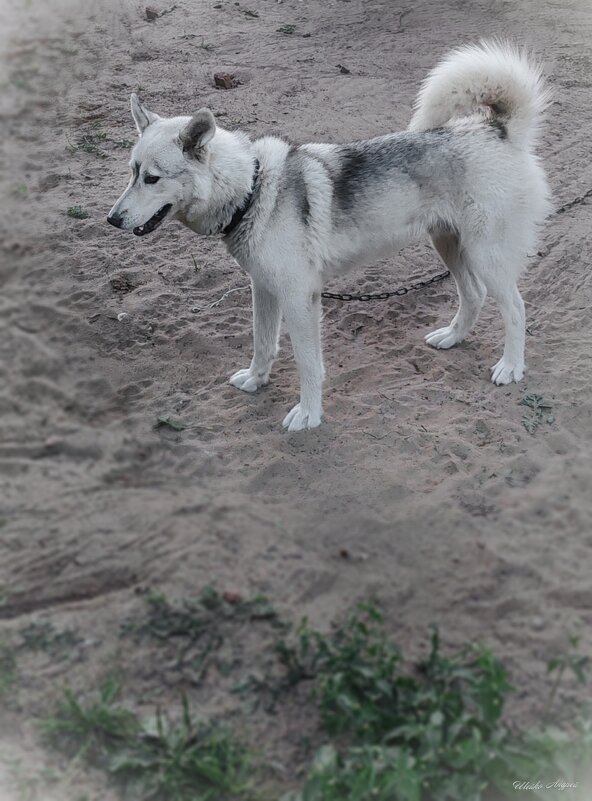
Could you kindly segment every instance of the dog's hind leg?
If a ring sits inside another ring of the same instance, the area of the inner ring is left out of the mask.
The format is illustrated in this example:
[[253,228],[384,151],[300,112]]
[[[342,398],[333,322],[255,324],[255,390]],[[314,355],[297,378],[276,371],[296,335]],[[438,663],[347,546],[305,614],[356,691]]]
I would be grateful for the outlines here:
[[509,279],[509,283],[505,284],[500,281],[486,279],[488,292],[498,303],[505,325],[505,340],[502,358],[492,367],[492,382],[498,385],[503,385],[519,381],[523,378],[525,367],[524,357],[526,320],[524,303],[514,279]]
[[437,232],[431,235],[434,246],[443,261],[450,271],[456,282],[459,298],[459,307],[457,312],[449,325],[429,333],[425,338],[426,342],[431,346],[442,349],[449,348],[462,341],[476,322],[486,295],[486,287],[473,269],[471,264],[465,253],[460,248],[458,239],[454,234]]
[[280,306],[276,297],[266,289],[253,281],[252,285],[254,354],[250,367],[236,372],[230,377],[230,383],[243,391],[254,392],[260,387],[268,383],[270,371],[274,360],[277,354],[277,347],[281,317]]
[[322,413],[322,384],[324,376],[320,332],[321,312],[320,289],[309,287],[298,287],[286,294],[282,302],[283,311],[292,344],[300,379],[300,401],[286,416],[283,421],[283,426],[292,432],[320,426]]

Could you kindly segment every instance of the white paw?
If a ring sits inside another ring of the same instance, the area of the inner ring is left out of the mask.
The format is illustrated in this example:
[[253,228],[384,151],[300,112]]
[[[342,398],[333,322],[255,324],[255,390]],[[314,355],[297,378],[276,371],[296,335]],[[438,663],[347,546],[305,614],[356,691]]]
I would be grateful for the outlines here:
[[284,419],[282,424],[288,431],[292,432],[315,428],[319,426],[321,422],[321,413],[313,414],[301,408],[301,404],[296,404],[291,410]]
[[258,388],[267,384],[269,380],[267,376],[261,376],[254,373],[253,373],[250,368],[237,371],[229,378],[229,383],[243,391],[252,393],[256,391]]
[[458,333],[452,326],[447,326],[429,333],[425,338],[426,343],[433,347],[440,349],[446,349],[451,347],[461,341],[462,337]]
[[492,382],[497,385],[506,385],[513,382],[518,382],[524,377],[524,364],[520,365],[507,362],[503,358],[491,368],[492,374]]

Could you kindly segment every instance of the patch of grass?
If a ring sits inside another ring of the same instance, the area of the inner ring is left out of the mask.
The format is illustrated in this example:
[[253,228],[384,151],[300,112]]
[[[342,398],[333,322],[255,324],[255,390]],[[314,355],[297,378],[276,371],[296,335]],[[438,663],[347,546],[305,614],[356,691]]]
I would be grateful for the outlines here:
[[[528,394],[519,401],[519,405],[523,405],[531,409],[531,414],[525,414],[522,419],[522,423],[525,428],[530,434],[534,434],[538,427],[543,421],[544,415],[552,409],[552,404],[542,396],[537,394]],[[547,415],[547,421],[550,425],[555,419],[553,415]]]
[[199,601],[183,600],[174,605],[164,594],[150,591],[144,597],[147,608],[146,618],[140,623],[134,623],[124,626],[123,632],[139,636],[148,635],[163,640],[180,636],[195,639],[202,635],[206,627],[206,623]]
[[[443,650],[437,628],[432,628],[430,645],[424,658],[411,666],[389,639],[380,610],[374,602],[361,603],[327,634],[312,629],[305,621],[290,635],[266,597],[247,598],[207,586],[197,598],[172,601],[161,593],[146,593],[146,611],[127,625],[123,633],[160,640],[164,648],[153,651],[154,667],[163,654],[167,671],[173,662],[190,664],[200,682],[210,658],[215,658],[215,686],[237,694],[249,693],[256,705],[271,697],[268,712],[298,683],[309,681],[326,740],[315,757],[300,788],[283,797],[287,801],[516,801],[515,781],[541,781],[544,789],[530,794],[541,801],[552,801],[567,796],[563,790],[550,791],[546,785],[558,781],[579,783],[569,791],[570,801],[589,801],[592,778],[592,709],[583,709],[580,717],[567,721],[562,729],[549,725],[526,731],[509,725],[504,718],[504,706],[512,690],[505,668],[486,646],[470,644],[451,654]],[[194,722],[185,695],[180,719],[172,720],[160,712],[145,722],[118,703],[119,684],[112,678],[85,702],[68,690],[54,715],[40,724],[46,740],[64,752],[99,767],[123,786],[123,797],[143,801],[262,801],[247,750],[215,722]],[[571,671],[581,683],[586,680],[589,662],[579,651],[580,640],[572,635],[567,651],[548,661],[547,668],[552,684],[547,714],[563,677]],[[244,640],[234,644],[250,621],[268,621],[268,640],[257,639],[258,652],[243,681],[224,683],[236,666],[244,670]],[[32,641],[45,643],[42,631]]]
[[0,640],[0,702],[4,699],[12,689],[16,682],[16,658],[14,650],[9,643]]
[[121,779],[140,788],[142,799],[165,799],[175,801],[221,801],[225,799],[246,799],[248,791],[249,758],[246,750],[224,733],[205,726],[198,726],[192,720],[186,699],[183,699],[183,715],[179,724],[171,724],[159,712],[153,720],[144,725],[140,735],[130,747],[113,759],[110,765],[110,772]]
[[71,206],[66,211],[67,216],[76,219],[88,219],[91,215],[80,206]]
[[294,24],[285,24],[277,29],[277,31],[286,35],[292,35],[295,31],[297,26]]
[[316,664],[318,656],[318,650],[315,646],[322,635],[309,629],[306,619],[300,625],[296,632],[296,640],[295,644],[288,643],[285,639],[278,640],[275,645],[276,652],[285,672],[286,681],[288,686],[293,686],[302,681],[316,678]]
[[570,671],[575,677],[580,684],[584,684],[588,681],[590,662],[590,657],[583,655],[579,652],[580,637],[569,633],[567,650],[558,656],[551,659],[547,662],[547,672],[549,675],[554,674],[554,679],[549,696],[547,704],[547,718],[553,704],[561,682],[566,671]]
[[281,625],[277,613],[265,596],[258,596],[248,599],[244,599],[232,593],[219,593],[214,587],[206,586],[197,599],[182,599],[178,601],[171,601],[162,593],[148,592],[145,596],[148,613],[146,619],[139,623],[131,623],[124,626],[123,632],[138,636],[149,635],[162,640],[178,637],[183,637],[196,640],[213,631],[218,631],[220,624],[224,621],[268,620],[277,625]]
[[139,723],[131,712],[115,705],[121,686],[115,677],[109,677],[97,693],[97,697],[85,705],[77,698],[71,689],[65,689],[64,695],[53,716],[40,721],[39,725],[44,739],[48,744],[72,757],[83,758],[95,764],[106,766],[112,754],[138,735]]
[[187,427],[185,424],[170,417],[159,416],[154,425],[155,429],[167,428],[172,430],[178,432],[184,431]]
[[429,655],[410,670],[406,669],[399,650],[386,637],[381,615],[374,604],[362,604],[329,636],[303,627],[288,662],[292,675],[315,676],[315,692],[325,731],[344,745],[338,749],[333,743],[320,750],[303,789],[286,797],[286,801],[429,801],[485,800],[495,790],[495,799],[513,799],[515,777],[549,777],[550,782],[563,775],[566,753],[572,760],[572,776],[583,773],[592,760],[592,717],[582,719],[577,730],[570,733],[546,730],[537,734],[513,731],[502,719],[504,702],[511,689],[505,669],[487,648],[473,644],[450,656],[442,655],[438,631],[433,630]]
[[[140,616],[136,615],[122,627],[122,635],[132,636],[137,640],[146,637],[155,638],[161,646],[153,655],[154,667],[160,665],[174,681],[195,687],[216,686],[234,696],[243,713],[250,714],[259,708],[272,714],[290,687],[276,649],[278,633],[284,633],[288,628],[265,596],[243,597],[235,592],[219,592],[212,586],[205,588],[197,598],[172,601],[160,593],[148,593],[145,597],[148,612]],[[245,664],[244,641],[252,636],[257,636],[259,645],[249,664]],[[258,631],[246,634],[252,626],[256,626]]]
[[21,647],[36,651],[43,651],[55,655],[65,649],[73,647],[81,643],[83,640],[74,630],[66,629],[58,632],[50,621],[34,621],[19,630],[22,640]]
[[73,143],[69,141],[66,150],[71,153],[82,152],[94,155],[99,158],[107,158],[107,153],[100,147],[100,143],[105,143],[108,139],[107,133],[96,128],[93,132],[86,133],[81,135]]
[[241,11],[245,16],[252,18],[258,18],[260,14],[256,11],[251,9],[246,8],[242,8]]
[[117,139],[111,138],[108,134],[100,128],[101,122],[96,122],[89,126],[90,129],[76,137],[74,141],[69,141],[65,149],[70,153],[83,152],[101,158],[107,158],[108,154],[104,148],[110,145],[115,148],[122,149],[129,149],[133,147],[135,142],[127,138]]
[[[286,628],[266,597],[260,596],[245,598],[234,592],[219,593],[214,587],[206,587],[197,598],[171,601],[164,594],[151,592],[145,595],[146,613],[140,617],[136,616],[123,625],[121,633],[138,639],[150,637],[160,641],[163,655],[155,658],[166,661],[167,670],[173,670],[194,686],[200,686],[212,667],[225,678],[242,665],[240,650],[235,647],[236,633],[245,623],[263,623],[266,627],[264,634],[268,638],[275,637],[278,630]],[[261,654],[261,661],[269,661],[268,654]],[[244,689],[251,686],[246,679],[242,684]]]
[[246,750],[225,733],[212,727],[199,726],[192,721],[187,702],[184,698],[181,723],[172,724],[158,711],[154,719],[142,723],[130,710],[114,704],[119,692],[119,682],[110,678],[100,690],[95,701],[85,704],[70,690],[65,691],[63,700],[53,716],[40,722],[43,736],[49,744],[71,757],[103,769],[129,789],[134,788],[134,797],[142,801],[224,801],[246,801],[248,792],[249,757]]
[[420,801],[422,788],[417,773],[413,770],[414,762],[413,757],[399,749],[370,745],[352,748],[342,757],[332,745],[326,745],[317,752],[304,790],[300,793],[291,793],[284,797],[281,801],[393,801],[400,799],[407,801]]
[[28,188],[26,184],[22,183],[13,187],[12,192],[15,196],[26,197],[28,196]]

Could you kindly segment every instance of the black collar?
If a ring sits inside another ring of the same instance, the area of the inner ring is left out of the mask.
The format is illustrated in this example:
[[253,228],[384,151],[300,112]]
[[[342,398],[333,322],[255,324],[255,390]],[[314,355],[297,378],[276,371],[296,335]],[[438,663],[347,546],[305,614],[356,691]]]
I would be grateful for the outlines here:
[[241,205],[236,208],[230,221],[220,232],[225,236],[227,236],[235,230],[252,204],[260,169],[260,162],[255,158],[255,167],[250,191]]

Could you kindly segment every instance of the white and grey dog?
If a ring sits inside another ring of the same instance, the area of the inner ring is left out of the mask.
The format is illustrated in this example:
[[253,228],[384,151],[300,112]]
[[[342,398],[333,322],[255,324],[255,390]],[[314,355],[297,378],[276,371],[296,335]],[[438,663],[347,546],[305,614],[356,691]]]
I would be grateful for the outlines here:
[[516,281],[535,242],[537,224],[542,223],[549,210],[549,191],[534,149],[540,117],[549,100],[540,69],[509,44],[483,43],[454,50],[431,72],[422,86],[408,131],[350,144],[308,144],[296,146],[272,135],[252,141],[244,134],[217,128],[212,112],[204,107],[191,117],[163,118],[143,107],[133,94],[130,105],[140,136],[132,152],[130,184],[109,213],[109,223],[142,236],[154,230],[166,219],[176,219],[201,235],[221,235],[230,253],[252,278],[254,353],[250,366],[231,375],[231,384],[250,393],[267,384],[276,353],[281,319],[285,318],[300,376],[300,399],[282,422],[291,432],[319,426],[322,413],[321,289],[326,278],[389,253],[427,234],[457,283],[460,305],[450,324],[427,335],[427,344],[446,349],[462,341],[476,321],[487,293],[497,301],[506,327],[503,355],[492,369],[492,381],[499,385],[521,380],[524,372],[525,308]]

